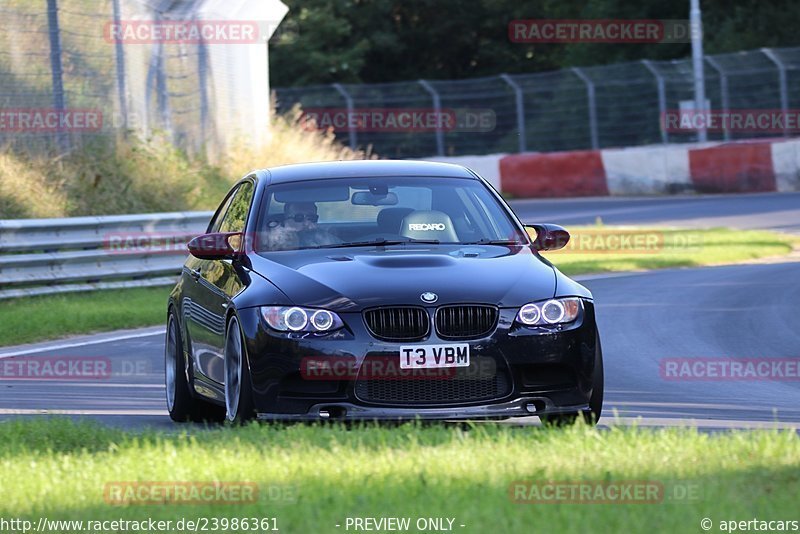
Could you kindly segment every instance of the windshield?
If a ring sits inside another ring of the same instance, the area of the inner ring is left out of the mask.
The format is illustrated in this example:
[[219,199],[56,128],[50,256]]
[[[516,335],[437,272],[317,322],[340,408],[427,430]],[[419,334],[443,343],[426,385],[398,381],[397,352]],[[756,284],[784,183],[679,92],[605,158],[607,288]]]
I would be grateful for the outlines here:
[[256,249],[261,252],[318,248],[337,248],[378,245],[437,244],[519,244],[527,242],[507,213],[486,186],[478,180],[458,178],[423,177],[357,177],[269,185],[266,201],[262,206]]

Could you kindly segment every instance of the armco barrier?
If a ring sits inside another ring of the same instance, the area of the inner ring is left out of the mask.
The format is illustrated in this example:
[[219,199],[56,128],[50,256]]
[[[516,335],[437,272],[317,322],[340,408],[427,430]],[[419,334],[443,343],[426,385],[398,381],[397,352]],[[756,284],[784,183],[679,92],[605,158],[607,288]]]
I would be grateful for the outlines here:
[[521,197],[555,197],[608,195],[609,191],[604,167],[600,151],[582,151],[509,155],[500,160],[501,186],[502,192]]
[[[204,233],[212,212],[177,212],[155,214],[20,220],[0,220],[0,299],[22,296],[104,288],[162,285],[173,283],[188,253],[182,245],[192,236]],[[126,246],[126,237],[135,240],[140,237],[151,238],[170,243],[169,247]]]

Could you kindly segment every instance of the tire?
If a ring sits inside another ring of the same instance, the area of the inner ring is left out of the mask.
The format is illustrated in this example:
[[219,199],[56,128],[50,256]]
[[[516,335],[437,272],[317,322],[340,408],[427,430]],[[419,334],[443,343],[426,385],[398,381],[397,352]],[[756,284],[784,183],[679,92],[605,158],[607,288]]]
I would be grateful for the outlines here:
[[226,332],[224,362],[225,384],[226,419],[230,424],[242,424],[255,418],[255,410],[252,393],[252,385],[245,351],[238,319],[234,315],[229,322]]
[[580,414],[583,418],[584,422],[594,427],[601,417],[604,393],[604,378],[602,350],[598,333],[596,340],[595,363],[594,369],[592,389],[592,393],[589,400],[589,410],[582,411],[581,413],[570,413],[547,415],[540,416],[540,420],[544,425],[557,427],[573,425]]
[[225,415],[220,407],[193,397],[187,377],[183,346],[179,324],[174,314],[171,310],[168,316],[165,349],[165,379],[167,408],[171,419],[176,422],[221,422]]

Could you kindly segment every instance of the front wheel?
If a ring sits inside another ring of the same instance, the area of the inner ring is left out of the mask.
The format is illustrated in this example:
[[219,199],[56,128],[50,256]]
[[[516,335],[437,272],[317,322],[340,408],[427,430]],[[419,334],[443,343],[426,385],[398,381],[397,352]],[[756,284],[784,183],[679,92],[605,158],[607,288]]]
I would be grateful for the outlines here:
[[179,325],[174,313],[170,311],[168,316],[165,347],[165,383],[167,407],[170,417],[173,421],[180,422],[192,421],[197,422],[221,422],[221,409],[217,406],[196,398],[191,394]]
[[193,400],[189,391],[185,370],[182,346],[178,325],[173,313],[169,313],[168,318],[165,345],[165,381],[167,406],[171,420],[182,423],[190,418]]
[[240,424],[253,419],[255,415],[255,409],[252,397],[252,386],[240,328],[237,318],[233,316],[228,325],[226,335],[224,361],[225,387],[226,419],[231,423]]

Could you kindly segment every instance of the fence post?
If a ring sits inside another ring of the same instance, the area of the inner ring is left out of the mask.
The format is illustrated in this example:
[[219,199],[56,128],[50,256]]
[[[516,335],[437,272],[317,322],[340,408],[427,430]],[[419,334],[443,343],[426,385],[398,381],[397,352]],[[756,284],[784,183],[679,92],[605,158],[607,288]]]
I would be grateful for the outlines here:
[[515,91],[516,109],[519,137],[519,152],[523,153],[527,150],[525,122],[523,93],[520,86],[507,74],[501,74],[500,77]]
[[434,111],[437,117],[435,135],[436,135],[437,153],[438,156],[444,156],[444,139],[443,132],[441,128],[441,101],[438,93],[428,81],[422,79],[417,82],[432,96]]
[[[692,54],[692,60],[694,87],[694,109],[695,113],[703,113],[707,115],[709,110],[705,109],[706,105],[705,88],[705,78],[703,66],[703,40],[702,15],[699,0],[690,0],[690,23]],[[706,121],[703,121],[703,125],[697,131],[698,134],[697,141],[703,143],[707,141],[707,134]]]
[[[63,84],[63,71],[62,66],[60,33],[58,15],[57,0],[47,0],[51,71],[54,110],[61,116],[65,110],[65,102]],[[67,139],[61,126],[60,119],[56,131],[56,140],[58,148],[62,152],[68,149]]]
[[[728,77],[726,72],[718,61],[711,56],[706,56],[706,61],[717,71],[720,78],[721,107],[724,115],[727,116],[729,109]],[[730,141],[730,131],[728,125],[728,120],[723,121],[723,137],[725,141]]]
[[207,154],[207,142],[208,106],[207,71],[208,73],[208,53],[205,42],[202,38],[197,45],[198,57],[198,77],[199,85],[200,111],[201,149],[204,145]]
[[[123,43],[121,39],[117,39],[115,46],[116,72],[118,94],[123,136],[127,136],[127,131],[129,127],[128,122],[127,96],[125,72],[125,65]],[[118,27],[121,23],[121,15],[120,0],[112,0],[114,24]]]
[[666,106],[665,85],[664,78],[652,64],[650,60],[643,59],[642,62],[645,67],[654,75],[657,81],[657,87],[659,106],[659,111],[661,120],[659,120],[662,140],[662,143],[667,144],[668,142],[668,133],[666,128],[666,124],[662,121],[666,121]]
[[784,116],[784,137],[788,137],[789,133],[786,121],[789,106],[788,101],[788,86],[785,66],[778,56],[769,48],[762,48],[761,51],[777,66],[779,75],[781,108]]
[[596,150],[599,148],[599,142],[597,126],[596,110],[595,89],[594,83],[590,79],[580,68],[575,67],[571,69],[587,86],[587,94],[589,110],[589,122],[592,148]]
[[352,98],[340,83],[336,83],[332,85],[336,91],[345,99],[348,116],[348,122],[349,145],[352,150],[356,150],[357,144],[357,133],[353,124],[354,105]]
[[162,43],[159,43],[156,48],[156,70],[157,100],[162,125],[168,133],[172,132],[168,93],[166,79],[166,74],[164,54],[164,47]]
[[[171,125],[165,74],[164,70],[163,45],[163,41],[158,41],[153,46],[150,59],[146,81],[146,102],[149,103],[150,99],[150,93],[155,87],[157,108],[161,121],[161,126],[167,131],[171,133]],[[155,20],[156,24],[160,21],[160,17],[156,15]]]

